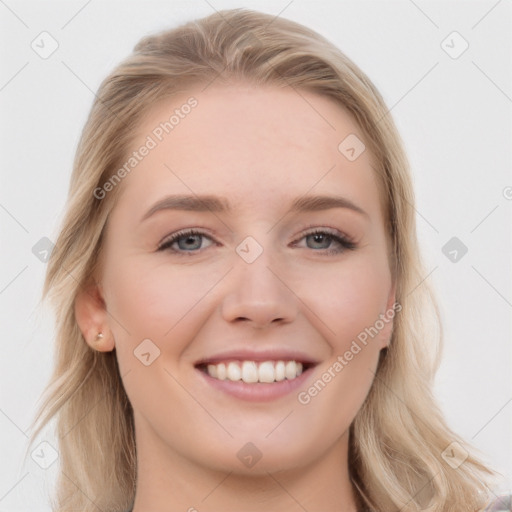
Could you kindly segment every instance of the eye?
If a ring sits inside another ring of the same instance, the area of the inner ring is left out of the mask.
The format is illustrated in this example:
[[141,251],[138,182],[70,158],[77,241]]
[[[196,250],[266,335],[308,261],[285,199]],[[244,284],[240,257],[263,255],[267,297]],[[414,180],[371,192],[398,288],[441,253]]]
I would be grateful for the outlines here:
[[[348,250],[356,249],[357,245],[350,238],[337,231],[326,228],[317,228],[305,234],[300,240],[305,239],[310,240],[313,246],[307,243],[307,248],[313,249],[317,252],[323,251],[328,254],[338,254]],[[212,241],[212,238],[202,231],[194,229],[190,229],[175,233],[163,241],[159,246],[157,251],[162,251],[166,250],[181,255],[187,254],[191,255],[196,254],[201,251],[201,239],[205,238]],[[175,244],[179,248],[173,248]],[[296,241],[293,245],[297,245]],[[334,247],[331,247],[334,243]]]
[[[190,252],[195,253],[199,252],[201,244],[201,237],[205,237],[211,240],[213,240],[202,231],[192,229],[175,233],[165,240],[159,246],[157,250],[160,251],[169,250],[176,253]],[[177,243],[178,249],[171,247]]]
[[[311,240],[313,247],[307,244],[308,248],[323,250],[328,254],[338,254],[343,252],[346,250],[353,250],[358,246],[350,238],[335,230],[318,228],[305,234],[300,240],[305,239]],[[331,248],[333,240],[335,246]],[[320,247],[317,246],[318,243]]]

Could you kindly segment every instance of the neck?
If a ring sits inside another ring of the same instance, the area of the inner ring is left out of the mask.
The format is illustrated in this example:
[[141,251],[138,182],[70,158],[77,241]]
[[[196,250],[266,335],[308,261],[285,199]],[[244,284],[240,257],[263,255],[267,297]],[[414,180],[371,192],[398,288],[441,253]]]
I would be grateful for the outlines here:
[[169,450],[157,436],[137,440],[138,465],[136,493],[133,512],[145,512],[149,510],[195,512],[240,512],[259,512],[263,509],[269,512],[303,512],[307,510],[321,510],[325,512],[357,512],[356,499],[348,471],[348,432],[346,432],[329,451],[308,465],[277,471],[264,471],[259,474],[242,474],[235,471],[222,471],[196,463]]

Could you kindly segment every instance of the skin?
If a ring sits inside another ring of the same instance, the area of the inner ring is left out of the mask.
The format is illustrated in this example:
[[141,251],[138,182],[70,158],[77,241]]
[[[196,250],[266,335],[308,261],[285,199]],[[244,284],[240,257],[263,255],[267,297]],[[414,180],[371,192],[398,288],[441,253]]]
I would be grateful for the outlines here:
[[[198,377],[194,362],[231,348],[298,348],[320,362],[301,390],[307,389],[348,350],[353,340],[395,304],[395,290],[390,273],[381,200],[368,149],[351,163],[338,149],[339,142],[352,133],[365,140],[354,118],[331,99],[308,92],[239,83],[198,88],[155,105],[137,131],[132,150],[138,149],[161,121],[193,95],[199,103],[123,180],[120,198],[109,219],[100,265],[93,284],[76,298],[76,318],[87,342],[96,350],[116,350],[123,383],[134,410],[138,459],[137,488],[133,512],[152,510],[191,510],[215,512],[262,511],[303,512],[356,511],[356,505],[348,471],[348,430],[372,385],[380,351],[390,343],[392,320],[307,404],[298,403],[296,391],[270,402],[250,403],[215,390]],[[233,205],[232,213],[161,210],[141,223],[140,219],[154,203],[168,194],[222,195]],[[343,195],[365,211],[367,216],[346,208],[287,214],[292,199],[305,195]],[[306,237],[310,226],[337,230],[355,240],[357,248],[328,255],[328,248],[341,248],[335,240]],[[183,255],[156,249],[169,235],[185,228],[203,229],[208,234],[188,241],[193,248],[187,253],[187,239],[172,246]],[[133,354],[138,345],[148,337],[160,349],[160,356],[147,367]],[[235,250],[247,236],[252,236],[264,250],[254,262],[248,264]],[[263,454],[251,469],[242,464],[236,453],[249,441]],[[98,331],[104,332],[104,339],[93,342]]]

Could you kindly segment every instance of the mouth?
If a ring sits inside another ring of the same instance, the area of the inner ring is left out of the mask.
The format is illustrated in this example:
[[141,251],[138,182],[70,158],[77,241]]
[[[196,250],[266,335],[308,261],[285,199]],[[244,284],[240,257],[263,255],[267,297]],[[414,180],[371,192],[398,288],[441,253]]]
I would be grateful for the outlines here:
[[295,380],[313,367],[315,363],[305,361],[289,360],[268,360],[264,361],[244,360],[228,360],[220,362],[204,362],[196,364],[195,367],[212,378],[220,381],[241,382],[248,384],[264,383],[269,384]]
[[203,383],[207,394],[213,392],[215,397],[218,393],[225,396],[252,403],[264,403],[283,398],[288,398],[298,391],[301,387],[305,387],[318,363],[296,356],[276,355],[274,360],[261,354],[252,360],[248,354],[244,357],[226,356],[207,361],[198,362],[195,366],[195,370]]

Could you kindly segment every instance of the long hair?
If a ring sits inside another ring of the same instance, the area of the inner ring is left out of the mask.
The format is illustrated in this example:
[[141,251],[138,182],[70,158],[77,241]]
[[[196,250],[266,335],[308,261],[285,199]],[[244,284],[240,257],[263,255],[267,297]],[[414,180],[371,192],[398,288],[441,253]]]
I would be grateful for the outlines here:
[[[425,510],[436,512],[481,510],[488,502],[486,479],[497,474],[476,458],[475,449],[449,429],[431,391],[440,360],[443,340],[440,315],[418,248],[415,221],[414,196],[409,167],[401,139],[384,100],[368,77],[345,55],[321,35],[295,22],[246,9],[227,10],[142,39],[129,56],[102,81],[80,139],[74,163],[66,209],[55,246],[49,260],[42,298],[51,300],[56,313],[55,366],[33,424],[32,441],[55,416],[61,467],[52,504],[56,512],[73,510],[122,512],[133,507],[137,465],[133,412],[122,383],[115,352],[94,351],[85,341],[74,315],[75,296],[90,280],[102,248],[103,230],[122,187],[116,187],[102,200],[93,192],[109,181],[123,163],[136,128],[150,108],[160,99],[186,90],[190,86],[243,80],[255,84],[268,84],[321,94],[344,106],[356,120],[377,165],[374,169],[384,210],[392,274],[396,284],[396,299],[402,310],[396,315],[389,347],[381,351],[373,384],[349,431],[349,473],[360,503],[379,512],[410,512]],[[448,454],[468,455],[460,465],[450,464]]]

